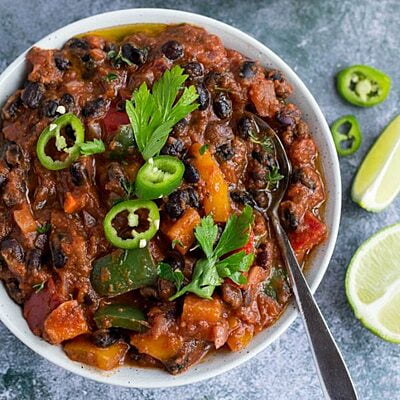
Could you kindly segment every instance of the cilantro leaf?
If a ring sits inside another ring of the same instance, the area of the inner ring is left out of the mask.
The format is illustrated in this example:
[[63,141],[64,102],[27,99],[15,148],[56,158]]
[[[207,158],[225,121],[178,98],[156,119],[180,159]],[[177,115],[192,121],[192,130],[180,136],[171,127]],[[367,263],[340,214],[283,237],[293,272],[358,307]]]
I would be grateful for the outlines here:
[[182,93],[177,101],[177,97],[188,75],[183,74],[183,69],[176,65],[171,70],[167,70],[158,81],[155,82],[151,92],[144,81],[133,94],[130,101],[126,101],[126,111],[133,129],[138,148],[145,160],[157,155],[165,143],[174,125],[191,112],[198,108],[199,105],[195,102],[198,96],[194,86],[184,88]]
[[215,256],[220,257],[232,251],[242,247],[248,242],[249,236],[249,229],[253,221],[252,207],[246,205],[240,215],[234,215],[228,219],[225,228],[217,245],[215,251]]
[[194,234],[197,240],[205,254],[207,258],[211,258],[213,251],[213,247],[217,237],[218,231],[218,227],[214,223],[212,216],[208,214],[208,216],[202,219],[199,225],[195,228],[195,232]]
[[102,153],[105,151],[105,146],[103,141],[98,139],[94,139],[93,141],[89,141],[82,143],[79,144],[79,146],[81,154],[87,156],[95,154]]
[[36,231],[38,232],[36,233],[43,234],[49,232],[50,228],[51,230],[51,225],[47,223],[42,225],[38,227],[37,227]]
[[195,229],[195,236],[206,257],[198,260],[195,266],[191,282],[179,290],[170,299],[171,301],[188,292],[193,293],[203,298],[211,298],[215,288],[223,283],[224,278],[229,278],[239,284],[246,283],[246,279],[241,272],[248,271],[254,260],[254,254],[247,254],[243,250],[221,259],[226,254],[241,248],[249,241],[249,232],[253,219],[252,210],[250,206],[246,206],[243,211],[239,216],[235,215],[230,217],[220,238],[216,246],[215,245],[218,232],[218,228],[211,215],[203,218],[200,223]]
[[43,281],[39,283],[32,286],[32,289],[34,289],[35,293],[38,293],[44,289],[46,281]]
[[177,269],[174,270],[171,265],[167,263],[161,262],[158,266],[157,271],[158,275],[163,279],[170,281],[174,283],[178,291],[179,291],[181,287],[184,280],[184,276],[181,270]]

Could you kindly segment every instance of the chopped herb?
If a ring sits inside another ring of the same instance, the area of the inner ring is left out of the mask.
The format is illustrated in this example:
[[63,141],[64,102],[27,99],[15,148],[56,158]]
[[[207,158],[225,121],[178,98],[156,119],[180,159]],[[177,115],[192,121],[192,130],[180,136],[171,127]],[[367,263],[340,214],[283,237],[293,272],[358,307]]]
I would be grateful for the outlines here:
[[118,52],[114,50],[112,50],[107,53],[107,58],[111,60],[115,66],[118,66],[121,62],[122,61],[126,63],[126,64],[130,66],[134,64],[128,59],[126,58],[122,55],[122,47],[121,47]]
[[131,182],[126,179],[124,179],[121,181],[121,185],[125,192],[125,198],[129,200],[134,193],[135,191],[135,182]]
[[42,225],[38,227],[37,226],[37,230],[36,228],[37,233],[42,234],[49,232],[49,231],[51,227],[51,225],[47,223]]
[[180,290],[184,280],[184,276],[181,270],[177,268],[174,270],[170,264],[162,262],[158,265],[157,271],[159,276],[163,279],[170,281],[174,283],[178,291]]
[[80,151],[82,155],[88,156],[91,155],[105,152],[105,145],[103,141],[98,139],[94,139],[93,141],[89,141],[82,143],[79,144]]
[[32,289],[34,289],[35,293],[38,293],[43,290],[45,285],[46,281],[42,281],[41,283],[36,284],[32,286]]
[[232,254],[232,252],[242,248],[248,241],[250,228],[253,221],[253,213],[251,206],[246,206],[240,215],[234,215],[229,218],[217,244],[218,228],[211,215],[202,218],[201,222],[195,229],[195,236],[206,257],[198,260],[195,266],[191,282],[180,290],[169,299],[173,300],[187,292],[191,292],[202,298],[211,298],[215,288],[223,283],[224,278],[229,278],[239,284],[246,283],[246,279],[242,273],[248,270],[253,262],[254,258],[254,254],[247,254],[242,250]]
[[207,150],[209,149],[209,145],[207,144],[205,144],[201,146],[199,150],[200,155],[204,155]]
[[272,141],[269,137],[259,138],[252,132],[250,132],[249,137],[250,135],[250,139],[253,143],[260,144],[265,152],[268,153],[272,153],[274,149],[274,146]]
[[110,82],[115,80],[118,79],[118,75],[115,73],[108,73],[104,78],[105,81]]
[[173,249],[178,245],[182,247],[184,247],[184,246],[181,240],[177,239],[174,239],[172,242],[172,249]]
[[284,178],[284,176],[280,174],[278,165],[271,168],[273,169],[270,169],[268,174],[266,178],[267,180],[267,187],[270,189],[275,189],[277,186],[278,182]]
[[[188,77],[180,66],[176,65],[170,70],[165,71],[161,78],[154,83],[151,92],[144,81],[132,95],[131,101],[126,100],[126,111],[132,126],[137,146],[143,157],[146,161],[158,154],[166,142],[169,135],[174,125],[193,111],[198,108],[199,104],[195,102],[198,97],[195,87],[192,85],[183,89],[183,85]],[[180,92],[182,92],[181,96],[177,99]]]
[[268,296],[272,298],[277,301],[279,301],[279,294],[280,292],[289,290],[289,286],[288,282],[287,271],[283,268],[275,267],[272,269],[272,273],[269,279],[265,282],[264,287],[264,293]]

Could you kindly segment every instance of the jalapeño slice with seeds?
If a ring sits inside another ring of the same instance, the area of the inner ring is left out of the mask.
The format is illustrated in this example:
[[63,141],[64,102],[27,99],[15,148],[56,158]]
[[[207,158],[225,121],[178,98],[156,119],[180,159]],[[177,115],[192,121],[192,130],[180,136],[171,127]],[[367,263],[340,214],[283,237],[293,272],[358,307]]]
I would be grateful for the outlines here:
[[352,154],[356,152],[360,146],[362,139],[362,135],[360,127],[358,122],[355,116],[351,115],[347,115],[338,119],[332,124],[331,129],[332,134],[335,145],[337,151],[340,156],[347,156]]

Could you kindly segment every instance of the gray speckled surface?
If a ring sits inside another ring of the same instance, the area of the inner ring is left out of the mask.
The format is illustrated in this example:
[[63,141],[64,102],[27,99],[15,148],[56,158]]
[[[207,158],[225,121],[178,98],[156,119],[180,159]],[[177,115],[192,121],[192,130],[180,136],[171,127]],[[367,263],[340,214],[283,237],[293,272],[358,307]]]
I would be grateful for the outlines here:
[[[362,0],[308,1],[286,0],[264,1],[198,1],[71,0],[66,1],[24,0],[0,0],[0,72],[4,69],[16,56],[41,37],[66,24],[81,18],[101,12],[125,8],[150,6],[181,9],[211,16],[233,25],[253,35],[281,56],[300,76],[316,98],[329,122],[344,114],[353,113],[359,118],[364,134],[364,141],[357,155],[341,161],[343,184],[343,213],[339,238],[334,256],[316,297],[347,362],[362,399],[399,399],[400,387],[400,347],[383,342],[361,327],[350,310],[345,299],[343,285],[346,266],[352,254],[362,241],[381,227],[399,220],[400,198],[380,215],[369,214],[352,203],[349,197],[349,187],[357,166],[371,144],[386,123],[399,112],[399,33],[400,3],[396,0]],[[93,382],[64,371],[38,356],[19,341],[0,322],[0,400],[66,399],[165,399],[184,400],[261,399],[310,400],[322,398],[302,324],[298,319],[282,337],[266,350],[249,362],[223,375],[202,383],[174,389],[156,390],[123,389]],[[332,77],[341,67],[354,63],[367,63],[383,69],[393,78],[394,87],[388,99],[383,105],[364,110],[347,105],[336,95]]]

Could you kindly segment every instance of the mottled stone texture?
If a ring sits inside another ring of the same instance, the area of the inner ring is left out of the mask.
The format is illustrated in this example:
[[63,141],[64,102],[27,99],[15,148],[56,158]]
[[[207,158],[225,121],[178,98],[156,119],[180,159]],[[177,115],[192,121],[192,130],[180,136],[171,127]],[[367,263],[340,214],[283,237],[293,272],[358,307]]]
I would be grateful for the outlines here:
[[[350,201],[349,188],[356,169],[367,150],[382,129],[399,111],[399,33],[400,3],[396,0],[355,0],[315,1],[281,0],[269,1],[237,0],[213,1],[163,0],[142,1],[126,0],[51,0],[0,0],[0,71],[31,44],[52,31],[78,19],[105,11],[137,7],[160,7],[181,9],[208,15],[233,25],[251,34],[280,55],[299,75],[317,99],[329,123],[341,115],[351,113],[359,117],[365,140],[356,156],[341,160],[343,183],[343,214],[337,247],[328,271],[316,295],[317,299],[347,362],[362,399],[394,399],[400,397],[400,348],[379,339],[363,328],[354,317],[346,301],[343,286],[345,270],[351,256],[360,243],[379,228],[399,220],[400,198],[384,212],[377,215],[366,213]],[[160,390],[139,390],[118,388],[93,382],[64,371],[38,356],[19,341],[0,322],[0,399],[32,400],[36,399],[135,400],[143,399],[188,400],[257,399],[314,400],[322,397],[303,327],[298,319],[283,336],[265,351],[244,365],[209,381],[181,388]],[[343,102],[335,92],[333,75],[341,68],[354,63],[371,64],[386,71],[393,79],[393,89],[386,103],[370,109],[358,109]]]

